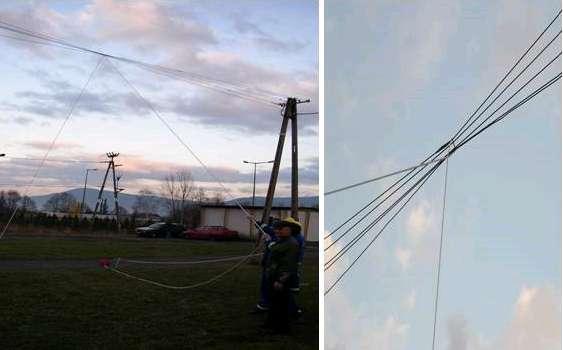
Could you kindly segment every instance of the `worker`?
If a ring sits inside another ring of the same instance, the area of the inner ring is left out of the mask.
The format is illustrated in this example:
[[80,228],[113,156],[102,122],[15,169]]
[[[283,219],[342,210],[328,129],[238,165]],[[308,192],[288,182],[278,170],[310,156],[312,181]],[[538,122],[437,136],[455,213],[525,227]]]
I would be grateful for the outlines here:
[[299,257],[299,244],[292,235],[292,226],[295,224],[289,220],[285,219],[279,223],[279,228],[276,232],[277,237],[277,241],[270,246],[270,256],[267,262],[267,276],[269,285],[270,299],[270,308],[265,326],[270,328],[277,333],[288,333],[290,329],[290,289],[292,284],[292,280],[296,278],[297,272],[297,264]]
[[262,224],[261,228],[264,234],[263,239],[264,249],[261,261],[262,273],[261,271],[260,292],[260,298],[255,307],[254,313],[265,312],[269,310],[270,305],[269,290],[269,286],[267,272],[267,267],[270,256],[270,246],[274,244],[277,240],[277,232],[279,229],[279,219],[270,217],[267,224]]
[[302,273],[305,244],[304,236],[303,236],[301,231],[302,229],[301,224],[296,220],[291,217],[289,217],[283,220],[289,223],[292,231],[291,235],[297,242],[299,246],[299,251],[297,263],[297,272],[294,276],[291,281],[290,288],[290,305],[289,303],[290,315],[294,318],[299,318],[302,314],[302,309],[298,306],[297,301],[297,296],[300,291],[300,282]]

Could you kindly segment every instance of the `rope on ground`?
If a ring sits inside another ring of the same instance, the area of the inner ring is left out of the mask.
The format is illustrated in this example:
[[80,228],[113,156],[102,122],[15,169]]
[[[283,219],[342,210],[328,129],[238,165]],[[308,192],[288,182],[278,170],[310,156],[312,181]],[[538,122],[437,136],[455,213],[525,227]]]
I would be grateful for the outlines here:
[[[179,286],[171,285],[140,277],[134,275],[120,270],[115,266],[111,266],[107,265],[103,267],[109,271],[110,271],[131,279],[137,280],[137,281],[149,284],[168,289],[177,290],[184,290],[193,289],[205,286],[210,284],[218,280],[239,268],[243,264],[251,257],[255,255],[257,248],[249,254],[245,256],[238,262],[232,266],[228,269],[220,273],[205,281],[199,282],[194,284],[183,286]],[[123,260],[124,259],[119,259],[118,262]]]
[[144,264],[167,265],[190,265],[210,263],[230,261],[240,260],[238,259],[260,256],[263,254],[261,253],[256,253],[254,254],[241,256],[225,257],[213,259],[207,259],[187,261],[149,261],[143,260],[127,259],[119,258],[118,262],[123,262],[135,264]]

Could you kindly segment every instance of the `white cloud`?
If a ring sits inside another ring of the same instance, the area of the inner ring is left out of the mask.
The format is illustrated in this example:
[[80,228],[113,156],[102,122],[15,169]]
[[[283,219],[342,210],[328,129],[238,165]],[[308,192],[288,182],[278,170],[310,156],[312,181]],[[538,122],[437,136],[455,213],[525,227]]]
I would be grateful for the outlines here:
[[369,311],[369,319],[367,316],[368,312],[363,308],[357,306],[357,303],[353,302],[345,295],[341,293],[331,294],[326,304],[331,306],[325,313],[325,345],[327,349],[341,350],[342,349],[368,349],[389,350],[398,350],[405,349],[407,339],[409,334],[410,324],[403,321],[394,315],[388,315],[381,319]]
[[404,272],[405,271],[411,266],[412,253],[411,249],[398,247],[395,252],[395,256],[400,265]]
[[407,231],[410,237],[415,243],[419,241],[434,225],[434,219],[430,202],[426,200],[419,201],[409,212],[407,220]]
[[556,293],[554,289],[547,287],[537,287],[531,288],[523,286],[515,306],[514,316],[507,328],[505,333],[502,338],[501,342],[503,349],[520,350],[528,350],[537,349],[550,350],[561,349],[561,305],[560,294]]
[[498,337],[491,341],[485,341],[470,329],[468,322],[460,315],[451,316],[448,323],[448,349],[455,350],[552,350],[561,349],[561,301],[558,293],[552,287],[531,287],[523,286],[515,303],[513,316]]
[[405,298],[403,302],[403,306],[408,310],[413,310],[416,305],[416,290],[412,289],[409,293]]

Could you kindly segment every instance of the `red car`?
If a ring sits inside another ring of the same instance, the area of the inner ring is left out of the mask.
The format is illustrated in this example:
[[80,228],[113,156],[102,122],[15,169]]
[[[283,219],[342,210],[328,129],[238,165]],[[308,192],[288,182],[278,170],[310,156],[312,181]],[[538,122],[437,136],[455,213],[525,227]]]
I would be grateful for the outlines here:
[[238,232],[227,228],[223,226],[201,226],[201,227],[185,230],[185,238],[190,239],[195,239],[218,240],[229,240],[238,239]]

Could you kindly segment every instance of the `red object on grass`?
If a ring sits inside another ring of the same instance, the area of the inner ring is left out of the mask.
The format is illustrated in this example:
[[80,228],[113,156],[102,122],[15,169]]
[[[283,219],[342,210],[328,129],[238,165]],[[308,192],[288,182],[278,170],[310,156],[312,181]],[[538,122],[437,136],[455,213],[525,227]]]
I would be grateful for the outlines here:
[[99,260],[99,264],[101,267],[106,269],[110,267],[110,263],[111,263],[110,259],[106,258],[102,258]]
[[227,228],[223,226],[204,226],[193,229],[189,229],[185,231],[185,238],[192,239],[200,239],[219,240],[238,239],[238,232]]

